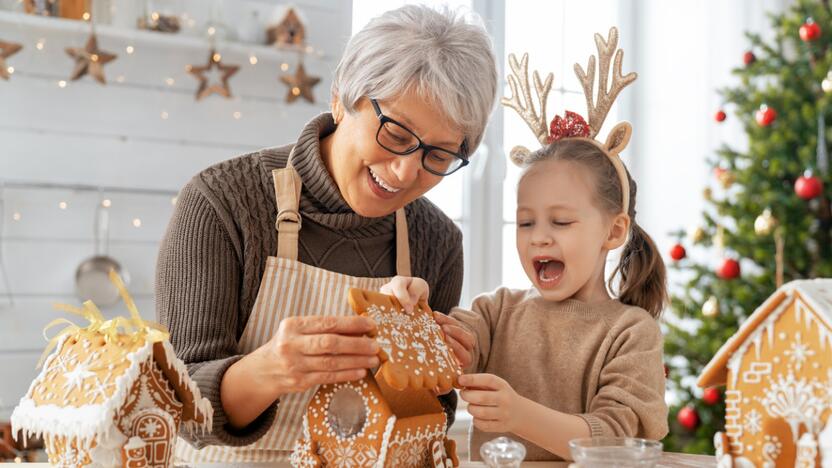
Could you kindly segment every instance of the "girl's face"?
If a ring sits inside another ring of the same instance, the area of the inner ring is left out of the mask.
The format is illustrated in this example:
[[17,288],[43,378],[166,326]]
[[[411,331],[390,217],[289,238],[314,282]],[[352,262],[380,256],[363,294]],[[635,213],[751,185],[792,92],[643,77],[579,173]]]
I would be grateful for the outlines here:
[[[396,155],[386,150],[377,143],[376,136],[380,122],[369,99],[363,98],[357,103],[354,113],[344,112],[337,100],[333,105],[333,113],[339,121],[337,130],[323,141],[324,162],[348,205],[358,214],[367,217],[378,217],[388,215],[418,198],[440,182],[443,178],[423,169],[421,150],[405,156]],[[394,100],[377,101],[383,114],[405,125],[426,144],[457,150],[463,142],[463,133],[441,117],[441,110],[413,92],[408,92]]]
[[519,183],[517,205],[517,250],[525,272],[544,299],[557,301],[573,298],[587,302],[609,299],[604,280],[604,270],[607,252],[624,244],[629,225],[626,216],[606,214],[596,206],[595,180],[588,170],[576,163],[565,161],[545,161],[534,164],[524,175]]

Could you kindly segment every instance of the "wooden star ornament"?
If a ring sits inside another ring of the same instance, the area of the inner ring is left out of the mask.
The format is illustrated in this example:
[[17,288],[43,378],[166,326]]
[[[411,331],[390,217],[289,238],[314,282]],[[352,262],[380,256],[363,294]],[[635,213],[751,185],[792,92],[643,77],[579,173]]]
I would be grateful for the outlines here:
[[90,35],[84,48],[66,48],[66,53],[75,60],[75,67],[70,78],[72,80],[77,80],[88,74],[102,84],[106,84],[103,67],[106,64],[116,59],[117,55],[99,49],[97,42],[97,37],[94,33]]
[[279,79],[289,87],[286,97],[286,103],[292,103],[300,96],[311,103],[315,103],[312,87],[320,82],[320,78],[312,76],[306,74],[303,64],[299,64],[294,75],[283,75]]
[[[217,94],[227,98],[231,98],[231,92],[228,81],[239,69],[240,67],[236,65],[226,65],[221,62],[221,55],[211,49],[207,64],[203,66],[188,65],[185,70],[199,80],[199,86],[196,93],[196,100],[200,100],[212,94]],[[209,75],[215,75],[219,74],[219,78],[215,77],[209,85]]]
[[18,43],[0,41],[0,77],[8,81],[11,75],[9,71],[9,67],[6,63],[6,59],[18,52],[22,49],[22,45]]

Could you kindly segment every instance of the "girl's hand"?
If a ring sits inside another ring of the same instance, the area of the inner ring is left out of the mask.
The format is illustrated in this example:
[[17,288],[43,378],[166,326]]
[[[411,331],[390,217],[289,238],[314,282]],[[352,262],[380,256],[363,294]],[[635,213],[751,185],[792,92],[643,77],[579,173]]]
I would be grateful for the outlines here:
[[407,312],[412,312],[413,308],[421,301],[427,301],[429,296],[429,287],[426,281],[420,278],[414,277],[396,276],[389,282],[381,287],[380,292],[386,294],[395,296],[403,307]]
[[460,393],[460,397],[469,404],[468,411],[473,417],[473,425],[484,432],[500,432],[515,433],[520,426],[523,418],[520,405],[522,399],[504,379],[491,374],[467,374],[459,377],[459,383],[465,387]]
[[461,322],[445,314],[434,311],[434,317],[444,333],[446,342],[449,346],[456,357],[462,369],[466,369],[471,364],[472,360],[473,350],[476,339],[475,335],[466,329]]

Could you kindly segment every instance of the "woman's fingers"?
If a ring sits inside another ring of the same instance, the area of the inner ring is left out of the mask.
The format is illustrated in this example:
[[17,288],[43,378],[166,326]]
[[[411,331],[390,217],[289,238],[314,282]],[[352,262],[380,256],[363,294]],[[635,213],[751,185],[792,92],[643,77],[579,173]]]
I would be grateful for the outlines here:
[[349,336],[333,334],[320,334],[318,335],[306,335],[299,337],[296,341],[299,353],[307,356],[324,355],[339,355],[343,354],[364,355],[376,355],[379,350],[379,346],[374,339],[361,336]]
[[307,388],[319,385],[338,383],[357,380],[365,377],[367,373],[367,369],[350,369],[352,370],[347,370],[331,372],[312,372],[305,375],[304,380]]
[[323,356],[307,356],[303,357],[299,367],[308,372],[330,372],[347,370],[364,369],[374,368],[380,364],[378,357],[374,356],[350,355],[325,355]]
[[374,321],[366,317],[360,316],[307,316],[305,317],[295,317],[284,319],[281,323],[281,327],[291,334],[307,335],[328,334],[361,335],[374,332],[376,329],[376,325]]

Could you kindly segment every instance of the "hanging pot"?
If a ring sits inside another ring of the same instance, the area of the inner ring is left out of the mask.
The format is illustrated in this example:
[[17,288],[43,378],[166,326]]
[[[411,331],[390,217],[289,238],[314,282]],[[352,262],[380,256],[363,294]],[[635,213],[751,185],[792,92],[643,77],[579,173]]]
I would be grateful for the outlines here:
[[[86,259],[77,267],[75,275],[76,291],[77,296],[83,301],[90,300],[100,307],[107,307],[115,305],[120,300],[119,291],[109,279],[109,272],[112,270],[123,277],[125,276],[121,266],[116,260],[108,255],[109,245],[109,211],[99,203],[94,219],[94,255]],[[103,251],[101,248],[102,241],[104,245]]]

